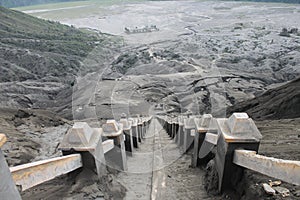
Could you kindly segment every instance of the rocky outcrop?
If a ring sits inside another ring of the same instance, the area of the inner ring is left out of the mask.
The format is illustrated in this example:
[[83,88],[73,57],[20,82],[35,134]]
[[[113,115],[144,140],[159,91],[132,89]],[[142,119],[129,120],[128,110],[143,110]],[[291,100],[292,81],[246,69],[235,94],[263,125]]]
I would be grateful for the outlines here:
[[236,104],[228,109],[228,113],[236,112],[240,111],[247,112],[252,118],[257,119],[274,119],[291,118],[295,118],[300,117],[300,78],[297,79],[279,87],[271,89],[260,95],[252,99],[242,102]]

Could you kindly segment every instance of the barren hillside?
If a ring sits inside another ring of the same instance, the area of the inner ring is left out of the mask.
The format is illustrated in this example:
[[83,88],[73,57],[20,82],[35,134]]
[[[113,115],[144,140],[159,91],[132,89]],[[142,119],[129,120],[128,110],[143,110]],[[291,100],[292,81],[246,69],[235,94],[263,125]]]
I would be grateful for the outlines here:
[[292,81],[282,86],[275,88],[269,90],[255,98],[247,100],[248,101],[238,103],[228,109],[228,114],[233,112],[244,111],[248,113],[252,117],[257,120],[268,119],[272,119],[295,118],[300,118],[300,80],[299,78]]

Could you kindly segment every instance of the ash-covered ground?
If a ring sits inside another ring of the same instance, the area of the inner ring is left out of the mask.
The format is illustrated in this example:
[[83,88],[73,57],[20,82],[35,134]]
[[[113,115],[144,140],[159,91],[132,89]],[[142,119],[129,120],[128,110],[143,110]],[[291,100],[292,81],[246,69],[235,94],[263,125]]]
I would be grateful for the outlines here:
[[[289,34],[290,37],[279,36],[281,31],[285,26],[289,30],[299,25],[296,19],[300,18],[300,7],[296,5],[228,2],[195,2],[169,1],[167,2],[148,2],[116,5],[103,8],[97,13],[93,12],[82,18],[62,18],[61,22],[71,24],[80,27],[87,27],[99,30],[103,32],[120,35],[124,38],[124,47],[120,48],[120,52],[113,55],[113,59],[109,66],[98,71],[93,79],[89,74],[86,79],[82,78],[77,82],[80,88],[90,84],[95,85],[94,91],[88,91],[80,101],[76,97],[73,103],[73,114],[82,116],[82,112],[90,113],[91,106],[96,106],[96,117],[105,118],[111,117],[121,109],[130,114],[147,114],[155,104],[162,103],[169,112],[184,112],[190,109],[194,114],[211,113],[220,116],[225,115],[226,107],[251,98],[263,93],[268,89],[294,79],[300,75],[300,38],[299,33]],[[161,30],[157,32],[134,34],[125,34],[124,28],[141,27],[152,24],[156,25]],[[93,57],[101,54],[96,48],[92,53]],[[73,95],[77,95],[76,88]],[[47,13],[41,16],[47,17]],[[89,63],[89,57],[85,61]]]
[[[12,84],[5,81],[0,85],[1,95],[1,106],[52,109],[64,116],[77,119],[88,118],[110,118],[119,113],[114,111],[119,109],[130,114],[148,114],[156,103],[162,103],[169,112],[184,112],[190,109],[194,114],[211,113],[220,116],[225,116],[227,107],[239,102],[250,99],[272,88],[298,77],[300,73],[300,46],[300,37],[298,32],[288,33],[284,36],[279,35],[283,27],[289,31],[293,28],[297,28],[300,11],[299,5],[287,4],[205,1],[155,1],[131,3],[123,2],[111,5],[105,5],[92,1],[88,1],[79,6],[67,7],[52,9],[23,10],[28,13],[46,19],[54,20],[77,27],[115,35],[119,37],[106,37],[102,35],[98,42],[90,52],[76,61],[78,66],[70,72],[67,68],[63,71],[67,76],[52,75],[52,62],[37,63],[35,68],[40,67],[45,77],[38,78],[22,77]],[[125,27],[132,29],[156,24],[160,31],[148,33],[128,34],[124,32]],[[16,62],[18,66],[28,72],[28,68]],[[72,94],[70,83],[74,85]],[[51,72],[48,76],[47,69]]]
[[[229,109],[230,113],[241,108],[256,119],[269,119],[269,121],[258,121],[257,124],[263,136],[259,153],[286,159],[299,160],[299,122],[300,112],[293,110],[296,96],[290,95],[299,87],[297,80],[293,86],[294,90],[272,90],[272,94],[276,97],[276,91],[286,94],[287,98],[283,101],[274,101],[264,97],[252,100],[272,88],[276,88],[300,76],[300,34],[295,32],[280,36],[281,28],[299,28],[300,5],[286,4],[202,1],[168,1],[129,3],[110,5],[100,5],[92,1],[86,1],[84,6],[80,6],[61,9],[37,10],[24,11],[39,17],[54,20],[77,27],[120,36],[123,40],[114,36],[105,37],[88,55],[78,61],[78,71],[67,72],[68,76],[49,77],[44,73],[47,78],[29,78],[12,81],[1,81],[0,88],[1,106],[50,109],[60,115],[72,117],[76,120],[93,120],[111,118],[119,118],[121,113],[136,114],[154,114],[156,105],[162,104],[166,113],[183,113],[190,109],[194,114],[212,113],[215,117],[224,117],[227,113],[227,107],[238,105]],[[57,145],[64,133],[70,126],[70,122],[54,117],[47,112],[38,114],[4,109],[1,113],[1,123],[8,135],[9,140],[4,149],[10,166],[57,155]],[[126,182],[122,183],[112,175],[108,177],[108,187],[91,181],[85,184],[79,178],[68,180],[64,177],[23,194],[24,199],[56,199],[62,196],[70,198],[124,198]],[[273,197],[265,195],[260,185],[271,178],[247,172],[243,183],[244,187],[220,197],[209,198],[281,199],[280,195]],[[172,173],[182,173],[183,182],[194,178],[203,176],[203,171],[183,169],[189,165],[190,158],[186,155],[165,170],[172,178]],[[156,32],[133,34],[125,34],[124,28],[140,27],[155,24],[160,30]],[[283,185],[291,190],[291,195],[283,199],[299,199],[299,187]],[[293,111],[293,115],[278,115],[277,106]],[[257,113],[265,114],[258,105],[268,105],[267,117],[259,117]],[[183,200],[190,190],[186,189],[176,197]],[[180,186],[180,182],[171,182],[175,192]],[[28,69],[20,64],[18,69],[27,73]],[[69,82],[76,78],[72,89]],[[252,109],[251,102],[255,102],[256,109]],[[62,190],[60,186],[66,184],[70,185]],[[51,62],[46,62],[46,66],[51,69]],[[198,188],[191,187],[191,191],[197,192]],[[293,119],[280,119],[292,116]],[[1,59],[7,59],[3,53]],[[36,66],[43,67],[41,62]],[[200,184],[198,179],[194,184]],[[280,104],[290,105],[285,107]]]

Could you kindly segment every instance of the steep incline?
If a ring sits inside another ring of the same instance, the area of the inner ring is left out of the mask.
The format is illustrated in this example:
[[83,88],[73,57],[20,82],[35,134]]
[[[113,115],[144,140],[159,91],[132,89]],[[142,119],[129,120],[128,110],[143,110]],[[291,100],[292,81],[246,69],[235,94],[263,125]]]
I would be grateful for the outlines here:
[[146,200],[150,199],[157,200],[163,199],[167,200],[180,199],[214,199],[218,200],[221,197],[210,197],[205,191],[203,181],[204,171],[199,168],[190,168],[190,154],[182,154],[179,149],[176,143],[172,140],[170,138],[157,119],[153,119],[146,133],[145,139],[138,149],[133,153],[133,157],[127,157],[128,161],[128,172],[120,172],[118,175],[119,182],[125,186],[127,190],[125,198],[127,200],[137,199]]
[[[66,117],[70,117],[70,113],[67,113],[72,100],[72,87],[75,83],[78,73],[83,74],[94,71],[94,65],[86,65],[83,61],[94,48],[99,47],[106,49],[112,49],[114,45],[110,41],[109,36],[96,32],[79,30],[72,26],[63,25],[57,22],[44,20],[16,11],[7,9],[0,6],[0,103],[0,107],[44,108],[50,108],[58,111]],[[105,59],[101,58],[101,62],[95,58],[93,63],[105,63]]]
[[43,78],[46,80],[54,79],[54,77],[66,77],[68,82],[73,80],[67,77],[74,75],[80,67],[79,61],[84,57],[97,45],[94,43],[100,39],[95,35],[85,33],[73,27],[63,25],[57,22],[42,20],[20,12],[0,7],[0,45],[1,55],[0,53],[1,65],[0,82],[13,81],[22,81],[30,79],[33,80]]
[[228,109],[229,113],[236,111],[243,111],[248,113],[252,117],[256,119],[274,119],[291,118],[295,118],[300,117],[300,78],[297,79],[277,88],[271,89],[259,96],[253,99],[243,102],[239,103]]

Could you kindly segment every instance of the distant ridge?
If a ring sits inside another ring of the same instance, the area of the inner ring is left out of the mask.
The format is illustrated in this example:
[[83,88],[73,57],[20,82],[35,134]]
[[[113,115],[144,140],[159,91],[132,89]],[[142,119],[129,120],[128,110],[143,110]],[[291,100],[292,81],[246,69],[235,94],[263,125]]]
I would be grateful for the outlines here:
[[232,1],[238,1],[253,2],[267,2],[272,3],[270,2],[277,3],[289,3],[296,4],[300,4],[300,0],[229,0]]
[[259,96],[253,99],[248,100],[244,102],[237,103],[237,104],[227,109],[228,115],[233,112],[237,112],[241,111],[246,112],[255,119],[277,119],[292,118],[296,118],[300,117],[300,78],[297,79],[277,88],[271,89]]
[[28,6],[40,4],[53,3],[63,2],[78,1],[85,1],[83,0],[0,0],[0,5],[6,7],[10,8],[15,7]]

